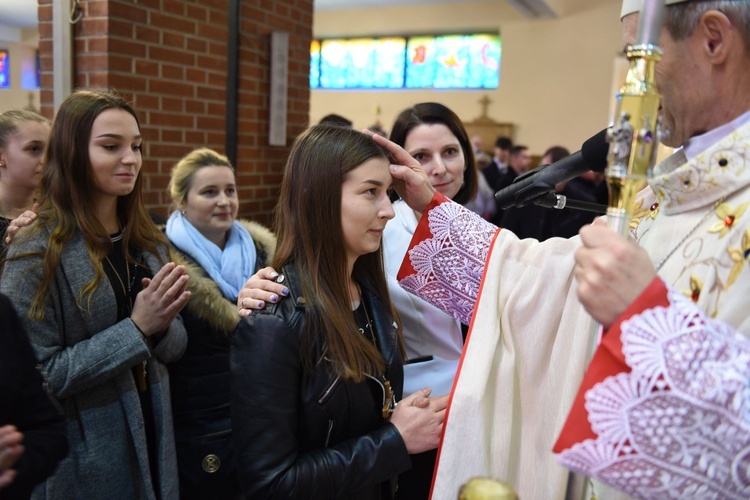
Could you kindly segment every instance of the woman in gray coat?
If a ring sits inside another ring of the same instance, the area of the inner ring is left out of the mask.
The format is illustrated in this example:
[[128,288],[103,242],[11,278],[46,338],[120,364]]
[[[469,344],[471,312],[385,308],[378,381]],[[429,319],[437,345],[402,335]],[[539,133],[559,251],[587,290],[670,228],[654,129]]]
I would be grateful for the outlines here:
[[8,247],[8,257],[0,283],[0,289],[13,300],[48,380],[49,391],[64,407],[70,451],[55,473],[35,490],[33,498],[90,499],[166,499],[179,498],[167,370],[163,363],[177,360],[185,350],[187,338],[177,314],[189,298],[184,267],[167,262],[166,239],[151,221],[141,199],[141,132],[135,111],[120,97],[110,92],[78,91],[63,102],[54,120],[41,183],[42,202],[37,223],[21,230]]

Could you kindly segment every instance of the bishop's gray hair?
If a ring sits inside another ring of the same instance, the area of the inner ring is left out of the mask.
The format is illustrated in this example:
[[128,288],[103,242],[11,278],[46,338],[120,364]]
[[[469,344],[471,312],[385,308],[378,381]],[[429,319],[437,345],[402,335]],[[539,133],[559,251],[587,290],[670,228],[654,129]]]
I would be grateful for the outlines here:
[[740,31],[746,46],[750,51],[750,2],[746,0],[696,0],[669,5],[665,10],[664,25],[674,40],[682,40],[690,36],[696,28],[702,15],[708,11],[715,10],[724,13],[730,20],[733,26]]

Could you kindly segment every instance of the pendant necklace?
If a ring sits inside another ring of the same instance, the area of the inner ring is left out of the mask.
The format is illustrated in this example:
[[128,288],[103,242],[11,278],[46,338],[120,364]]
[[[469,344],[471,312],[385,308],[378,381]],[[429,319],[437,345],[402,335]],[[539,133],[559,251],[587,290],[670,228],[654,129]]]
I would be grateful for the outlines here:
[[[126,275],[124,281],[121,275],[108,256],[105,256],[105,260],[109,267],[117,278],[123,295],[123,313],[127,318],[132,311],[133,303],[131,294],[137,277],[137,262],[133,261],[133,271],[131,276],[130,266],[126,259],[124,264]],[[140,364],[133,367],[133,373],[139,392],[144,392],[148,389],[147,376],[147,360],[143,360]],[[122,240],[122,233],[112,238],[113,243]],[[150,342],[148,337],[142,335],[143,338],[150,350]]]
[[[383,385],[384,391],[384,398],[381,412],[383,418],[387,421],[389,420],[395,408],[395,394],[390,382],[383,373],[379,376]],[[374,333],[372,321],[371,321],[360,290],[360,299],[366,320],[366,324],[364,328],[358,329],[364,334],[364,329],[369,329],[370,338],[377,349],[377,344]]]

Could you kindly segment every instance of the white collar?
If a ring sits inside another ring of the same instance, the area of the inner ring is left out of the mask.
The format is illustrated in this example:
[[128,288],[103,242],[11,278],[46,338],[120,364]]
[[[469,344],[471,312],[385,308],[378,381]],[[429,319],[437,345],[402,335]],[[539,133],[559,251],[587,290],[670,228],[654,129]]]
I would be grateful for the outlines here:
[[[661,199],[659,211],[669,214],[680,213],[711,205],[750,185],[750,170],[746,168],[750,161],[750,121],[746,115],[739,119],[691,140],[698,139],[698,145],[691,143],[690,148],[695,156],[688,160],[682,147],[655,168],[649,183],[655,194]],[[716,133],[721,133],[722,137],[714,137]]]
[[739,117],[708,132],[691,138],[682,147],[688,161],[691,161],[710,147],[717,143],[722,139],[743,126],[750,121],[750,110],[739,116]]

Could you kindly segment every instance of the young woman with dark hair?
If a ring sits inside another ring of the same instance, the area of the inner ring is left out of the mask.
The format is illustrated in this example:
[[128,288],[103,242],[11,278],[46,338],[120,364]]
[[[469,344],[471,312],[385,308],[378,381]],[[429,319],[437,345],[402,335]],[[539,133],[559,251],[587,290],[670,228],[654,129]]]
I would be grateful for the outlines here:
[[[436,395],[449,394],[462,352],[465,329],[458,320],[418,297],[408,293],[398,285],[396,275],[421,216],[392,195],[395,218],[386,227],[383,234],[383,256],[388,290],[401,321],[406,357],[404,369],[404,394],[409,395],[427,387]],[[390,139],[405,148],[422,166],[436,190],[457,202],[465,203],[473,199],[477,191],[478,175],[470,141],[462,122],[452,110],[439,103],[425,102],[404,110],[395,118]],[[402,498],[428,498],[436,455],[434,449],[411,457],[412,468],[400,476],[397,497]],[[272,270],[266,269],[253,276],[240,294],[240,308],[257,309],[257,303],[273,302],[280,294],[278,285],[262,278],[270,278]],[[243,297],[247,299],[245,304],[241,303]]]
[[176,317],[189,298],[184,268],[167,262],[167,240],[150,219],[141,197],[142,138],[136,113],[122,97],[111,92],[76,91],[62,103],[55,117],[42,173],[38,222],[20,230],[8,247],[8,257],[0,284],[0,290],[9,296],[18,311],[35,352],[47,376],[50,392],[64,408],[70,452],[53,475],[35,491],[34,498],[178,498],[178,490],[166,363],[180,358],[186,345],[185,329]]
[[[428,386],[436,394],[449,394],[463,349],[465,329],[458,320],[400,287],[395,278],[421,216],[401,200],[396,200],[393,205],[396,216],[386,229],[383,244],[385,265],[390,292],[403,323],[403,331],[407,360],[405,368],[405,392],[409,393]],[[474,200],[477,192],[479,179],[470,139],[461,121],[453,111],[440,103],[424,102],[402,111],[394,121],[390,139],[403,147],[421,164],[435,189],[458,203],[466,204]],[[413,468],[400,478],[397,499],[428,498],[437,452],[431,450],[412,457]]]
[[231,355],[233,429],[244,493],[253,498],[393,498],[397,476],[411,466],[409,454],[436,448],[442,426],[447,397],[429,398],[429,391],[419,391],[396,404],[401,397],[403,376],[399,325],[389,299],[380,246],[385,223],[394,215],[387,192],[391,184],[388,154],[369,137],[349,129],[318,125],[298,136],[287,163],[276,213],[277,250],[272,265],[281,271],[279,279],[289,290],[290,298],[242,320],[234,336]]
[[473,200],[476,195],[478,187],[478,172],[472,146],[464,126],[459,117],[448,107],[436,102],[423,102],[404,110],[395,118],[389,139],[403,148],[411,138],[414,158],[420,161],[434,186],[438,191],[460,204],[465,204]]

